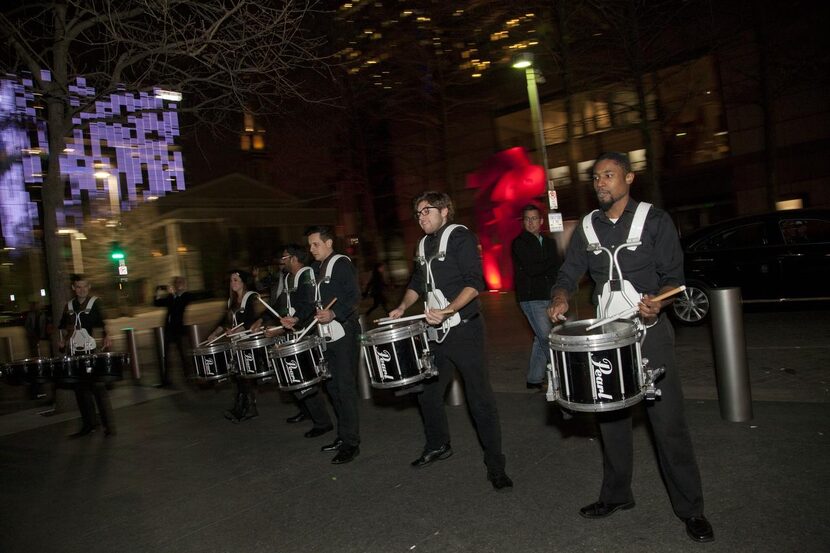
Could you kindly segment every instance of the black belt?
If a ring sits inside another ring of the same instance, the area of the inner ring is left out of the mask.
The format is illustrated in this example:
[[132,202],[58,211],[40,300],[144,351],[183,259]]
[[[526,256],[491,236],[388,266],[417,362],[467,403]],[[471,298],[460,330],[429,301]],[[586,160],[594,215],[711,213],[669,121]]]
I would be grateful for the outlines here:
[[461,324],[465,324],[474,320],[480,316],[481,314],[480,312],[476,312],[476,313],[467,318],[461,320]]

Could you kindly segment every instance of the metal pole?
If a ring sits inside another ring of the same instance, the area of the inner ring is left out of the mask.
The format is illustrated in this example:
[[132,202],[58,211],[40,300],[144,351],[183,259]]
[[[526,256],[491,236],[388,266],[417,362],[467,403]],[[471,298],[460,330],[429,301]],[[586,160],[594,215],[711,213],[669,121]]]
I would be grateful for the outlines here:
[[[370,382],[368,365],[365,354],[365,349],[358,344],[359,352],[359,362],[357,374],[358,391],[361,399],[367,400],[372,398],[372,394]],[[365,320],[364,316],[360,314],[359,321],[361,333],[364,333]]]
[[742,315],[740,287],[711,289],[711,304],[712,330],[717,382],[721,415],[723,419],[733,422],[746,422],[753,418],[750,381],[746,355],[745,335]]
[[548,161],[544,131],[544,127],[540,103],[536,78],[536,67],[532,65],[525,69],[525,72],[532,122],[536,147],[544,170],[545,176],[546,190],[553,189],[549,174]]
[[165,344],[165,331],[164,327],[156,327],[154,330],[157,358],[159,366],[159,372],[162,386],[168,382],[169,375],[167,373],[166,351]]
[[127,350],[130,356],[131,367],[133,379],[136,381],[140,381],[141,376],[138,355],[137,342],[134,329],[132,328],[124,328]]
[[464,404],[465,400],[463,385],[457,372],[454,372],[453,378],[446,399],[446,403],[451,406],[460,406]]
[[11,337],[5,335],[2,339],[4,346],[4,350],[5,356],[4,361],[9,362],[14,360],[13,346]]
[[191,349],[195,349],[201,342],[201,337],[198,325],[195,324],[187,326],[189,338],[190,339]]

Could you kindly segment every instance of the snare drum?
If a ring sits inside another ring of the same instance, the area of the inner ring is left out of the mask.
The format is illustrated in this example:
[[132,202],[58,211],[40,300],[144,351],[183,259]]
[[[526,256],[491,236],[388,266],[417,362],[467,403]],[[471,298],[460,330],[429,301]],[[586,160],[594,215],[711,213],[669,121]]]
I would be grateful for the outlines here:
[[234,343],[233,347],[236,357],[236,365],[239,377],[247,379],[253,379],[274,376],[275,369],[274,364],[273,355],[271,347],[278,342],[277,338],[262,337],[254,339],[241,341]]
[[92,378],[97,381],[102,382],[111,382],[123,379],[123,372],[129,368],[130,360],[129,356],[125,353],[115,352],[103,352],[92,355]]
[[549,336],[551,363],[549,370],[553,399],[564,407],[575,411],[598,412],[622,409],[637,403],[643,399],[644,380],[638,330],[632,321],[620,320],[611,322],[589,331],[585,329],[596,321],[596,319],[567,322],[553,328]]
[[307,336],[299,340],[295,338],[289,339],[274,346],[275,365],[278,387],[284,391],[293,391],[303,389],[313,385],[328,377],[327,363],[323,355],[325,340],[318,336]]
[[194,358],[195,370],[195,376],[192,377],[193,380],[206,382],[223,380],[228,378],[228,374],[233,362],[233,356],[230,342],[224,342],[196,348],[192,352]]
[[385,325],[361,335],[360,339],[365,351],[371,384],[374,388],[392,388],[410,385],[437,374],[433,361],[433,355],[429,349],[427,337],[427,324],[421,320],[413,323],[404,322]]
[[59,384],[76,384],[87,379],[92,371],[92,355],[74,356],[64,355],[66,356],[51,358],[53,379]]
[[52,361],[48,358],[29,358],[27,359],[12,361],[4,365],[2,374],[10,384],[37,383],[43,383],[48,381],[52,375]]

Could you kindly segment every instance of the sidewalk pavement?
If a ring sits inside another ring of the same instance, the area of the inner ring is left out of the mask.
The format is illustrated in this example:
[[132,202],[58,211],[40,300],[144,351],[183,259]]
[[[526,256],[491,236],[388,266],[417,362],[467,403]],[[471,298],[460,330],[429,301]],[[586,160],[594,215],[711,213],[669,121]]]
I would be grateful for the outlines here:
[[508,472],[516,484],[512,491],[498,494],[487,484],[480,447],[465,408],[448,408],[455,455],[420,471],[408,467],[423,445],[420,417],[412,399],[379,392],[361,403],[361,455],[351,464],[336,466],[319,449],[333,434],[311,440],[301,436],[308,424],[288,425],[283,420],[297,411],[294,405],[272,387],[263,387],[259,401],[261,417],[236,426],[224,420],[221,413],[232,401],[230,388],[199,390],[183,387],[175,393],[123,384],[114,390],[119,435],[107,439],[100,431],[77,441],[65,438],[78,427],[78,421],[52,419],[35,428],[8,430],[19,413],[0,417],[0,548],[2,552],[313,552],[538,552],[826,551],[830,540],[830,509],[824,495],[830,487],[830,413],[824,365],[830,313],[809,312],[810,333],[785,323],[806,315],[755,314],[746,329],[753,393],[754,419],[741,424],[721,420],[711,368],[711,353],[702,345],[706,327],[678,330],[678,350],[687,398],[685,406],[703,478],[707,515],[715,527],[716,542],[698,545],[686,537],[682,523],[672,514],[640,408],[635,406],[635,508],[594,522],[578,517],[578,508],[596,499],[602,474],[600,452],[591,415],[578,415],[568,422],[541,394],[523,388],[529,340],[519,313],[509,297],[484,297],[489,339],[489,367],[501,415]]

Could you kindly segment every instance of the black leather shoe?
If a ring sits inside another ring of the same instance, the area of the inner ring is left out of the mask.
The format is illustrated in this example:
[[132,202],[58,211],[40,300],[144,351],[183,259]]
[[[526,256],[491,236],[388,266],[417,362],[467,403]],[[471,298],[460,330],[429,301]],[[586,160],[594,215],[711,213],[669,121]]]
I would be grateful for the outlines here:
[[529,389],[535,389],[540,390],[544,388],[543,383],[539,382],[539,383],[526,382],[526,388]]
[[339,450],[343,443],[341,439],[337,438],[335,441],[329,444],[322,446],[320,450],[322,452],[329,452]]
[[488,479],[491,483],[494,489],[498,491],[509,491],[509,489],[513,487],[513,481],[508,477],[504,471],[495,473],[488,473]]
[[338,452],[332,460],[331,463],[334,464],[342,464],[350,462],[359,455],[359,446],[341,446]]
[[333,430],[333,425],[329,425],[324,427],[314,427],[310,430],[304,433],[305,438],[314,438],[320,436],[329,432]]
[[603,518],[609,516],[619,510],[625,510],[632,509],[635,505],[634,501],[622,503],[604,503],[599,501],[580,509],[579,514],[585,518]]
[[302,412],[300,412],[295,415],[286,419],[287,424],[288,423],[298,423],[305,420],[307,416]]
[[438,460],[448,459],[453,453],[449,442],[434,450],[425,450],[420,457],[411,463],[411,466],[418,468],[426,466]]
[[90,434],[96,431],[95,427],[89,426],[84,426],[81,430],[77,432],[70,435],[69,438],[74,439],[82,437]]
[[687,534],[691,539],[697,542],[710,542],[714,540],[714,534],[712,526],[704,516],[702,515],[688,518],[684,520]]

